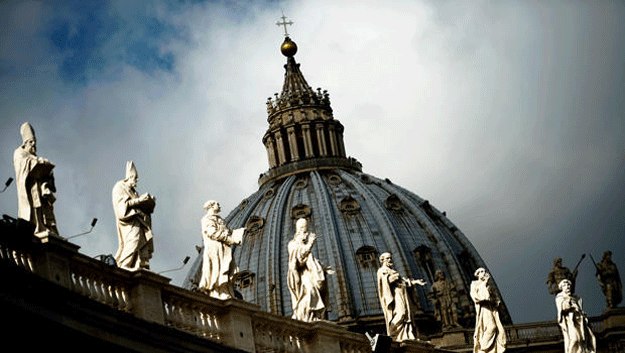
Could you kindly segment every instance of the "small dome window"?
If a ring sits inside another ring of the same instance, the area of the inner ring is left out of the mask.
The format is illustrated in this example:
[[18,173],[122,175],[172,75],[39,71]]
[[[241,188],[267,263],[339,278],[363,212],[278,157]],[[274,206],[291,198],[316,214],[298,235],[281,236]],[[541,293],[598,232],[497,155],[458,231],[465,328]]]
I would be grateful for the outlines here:
[[308,185],[308,179],[305,177],[300,177],[295,181],[294,186],[295,189],[301,189],[299,190],[306,188]]
[[311,212],[309,205],[299,204],[292,208],[292,218],[295,219],[303,218],[307,218],[310,216]]
[[360,206],[356,200],[350,196],[347,196],[342,200],[340,204],[340,211],[348,215],[354,215],[360,212]]
[[264,226],[265,222],[263,218],[256,216],[252,216],[248,221],[246,226],[248,234],[254,234],[259,232]]
[[337,185],[341,183],[342,181],[342,179],[336,174],[330,174],[328,178],[328,182],[332,185]]
[[396,194],[391,194],[385,201],[385,207],[390,210],[393,211],[401,211],[403,208],[402,202]]
[[364,268],[370,268],[374,269],[378,267],[378,251],[374,247],[367,245],[360,247],[356,252],[356,254],[359,264]]
[[247,198],[243,200],[242,200],[240,204],[239,205],[239,210],[243,210],[245,207],[246,206],[249,204],[249,200]]
[[244,270],[244,271],[238,273],[235,279],[235,288],[242,290],[253,286],[255,277],[254,273],[248,270]]
[[272,198],[275,194],[275,190],[272,188],[268,188],[270,189],[266,190],[263,196],[266,199]]

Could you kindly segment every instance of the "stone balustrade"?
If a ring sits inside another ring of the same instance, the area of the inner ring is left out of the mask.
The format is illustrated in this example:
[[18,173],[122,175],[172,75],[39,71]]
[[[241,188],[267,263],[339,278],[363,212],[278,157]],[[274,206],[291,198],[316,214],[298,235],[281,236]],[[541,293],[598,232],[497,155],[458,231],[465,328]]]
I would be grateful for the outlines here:
[[[257,305],[235,299],[222,301],[169,284],[170,279],[151,272],[142,270],[134,272],[123,270],[79,253],[78,246],[56,237],[42,238],[28,237],[15,233],[20,236],[0,235],[0,266],[16,267],[25,272],[34,274],[80,295],[152,323],[163,325],[230,347],[247,352],[282,352],[365,353],[371,352],[370,342],[364,335],[351,332],[335,323],[324,321],[307,323],[261,311]],[[421,352],[443,351],[468,352],[472,350],[473,329],[458,329],[431,336],[429,341],[392,342],[391,352]],[[518,325],[506,327],[509,348],[520,348],[534,344],[559,344],[562,339],[557,323],[553,321]],[[625,314],[622,309],[617,316],[598,317],[589,319],[594,333],[615,332],[613,326],[619,328],[623,326]]]
[[77,246],[58,237],[38,238],[3,234],[0,238],[0,262],[2,266],[15,266],[62,286],[71,291],[121,311],[130,313],[142,319],[177,329],[194,335],[248,352],[286,352],[363,353],[372,351],[365,336],[350,332],[336,324],[329,322],[306,323],[260,311],[257,305],[237,300],[222,301],[169,284],[170,279],[145,270],[133,272],[120,269],[79,253]]

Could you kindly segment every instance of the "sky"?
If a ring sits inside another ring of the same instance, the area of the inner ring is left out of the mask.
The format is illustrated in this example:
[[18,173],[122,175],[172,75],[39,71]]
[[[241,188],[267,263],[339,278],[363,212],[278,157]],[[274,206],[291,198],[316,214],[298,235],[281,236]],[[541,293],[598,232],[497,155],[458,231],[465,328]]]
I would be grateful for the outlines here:
[[[2,1],[0,9],[0,182],[14,176],[12,153],[21,143],[20,125],[28,120],[36,131],[38,155],[55,163],[56,193],[55,213],[61,236],[68,237],[89,230],[92,217],[99,220],[91,233],[72,239],[84,255],[115,254],[118,244],[111,198],[112,185],[125,177],[125,161],[134,160],[139,174],[138,192],[154,194],[157,204],[153,218],[155,249],[150,268],[156,273],[180,267],[185,256],[197,257],[195,245],[201,245],[200,224],[204,202],[212,198],[221,202],[224,217],[258,188],[258,175],[269,168],[261,138],[267,128],[266,99],[282,89],[285,59],[279,51],[284,29],[275,25],[282,14],[295,23],[287,29],[299,48],[295,57],[309,84],[329,91],[335,118],[345,126],[345,151],[360,161],[366,173],[393,181],[427,200],[441,211],[466,235],[484,259],[500,289],[515,324],[555,319],[555,304],[544,282],[556,256],[572,269],[584,252],[599,261],[604,250],[610,250],[621,273],[625,270],[625,21],[625,3],[616,1],[362,1],[103,1]],[[589,316],[600,315],[606,306],[589,256],[580,265],[577,288]],[[0,195],[0,212],[15,217],[18,211],[15,184]],[[188,267],[165,274],[180,286]]]

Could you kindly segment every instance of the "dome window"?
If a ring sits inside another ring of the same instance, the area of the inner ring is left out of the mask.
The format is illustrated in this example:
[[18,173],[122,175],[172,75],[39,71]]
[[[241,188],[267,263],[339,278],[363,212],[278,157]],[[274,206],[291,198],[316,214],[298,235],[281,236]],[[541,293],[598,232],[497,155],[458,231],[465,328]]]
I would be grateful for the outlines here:
[[311,212],[309,205],[299,204],[295,206],[294,206],[292,210],[292,218],[295,219],[303,218],[307,218],[310,216]]
[[337,185],[341,183],[342,181],[342,179],[336,174],[331,174],[328,178],[328,182],[332,185]]
[[244,270],[238,274],[235,280],[235,287],[238,289],[245,289],[253,286],[254,282],[255,274],[252,272],[248,270]]
[[435,277],[434,276],[435,271],[434,270],[434,264],[431,252],[431,249],[425,245],[421,245],[414,250],[415,256],[418,262],[421,266],[426,272],[429,278],[430,283],[433,283]]
[[239,206],[239,210],[243,210],[245,207],[246,206],[249,204],[249,200],[247,199],[243,199],[245,200],[242,200]]
[[395,211],[401,211],[403,208],[402,203],[398,196],[394,194],[391,194],[385,201],[385,206],[388,210]]
[[265,199],[267,199],[272,198],[275,194],[275,190],[272,188],[270,188],[266,191],[265,191],[264,195],[263,195]]
[[306,188],[308,184],[308,182],[307,178],[303,177],[299,178],[295,181],[294,186],[295,189],[301,189],[299,190]]
[[246,226],[248,234],[252,235],[256,234],[260,232],[264,226],[265,222],[263,218],[256,216],[252,216],[248,221]]
[[341,202],[340,207],[341,212],[342,212],[348,215],[354,215],[359,213],[360,209],[360,207],[358,203],[355,199],[350,196],[346,196]]
[[465,248],[460,253],[456,254],[461,267],[465,274],[469,278],[473,278],[475,269],[480,268],[473,257]]
[[366,245],[356,250],[356,255],[360,265],[364,268],[370,268],[374,269],[378,267],[378,252],[375,248],[371,246]]

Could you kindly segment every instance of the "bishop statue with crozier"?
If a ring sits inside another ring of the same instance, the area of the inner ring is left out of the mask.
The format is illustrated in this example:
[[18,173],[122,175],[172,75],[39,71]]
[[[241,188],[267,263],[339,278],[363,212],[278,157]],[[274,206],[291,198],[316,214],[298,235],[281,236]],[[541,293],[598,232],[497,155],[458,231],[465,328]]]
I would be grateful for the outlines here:
[[155,207],[155,198],[147,192],[140,196],[136,190],[137,183],[139,179],[136,167],[130,160],[126,165],[126,178],[115,183],[112,193],[112,200],[116,221],[119,245],[115,258],[118,266],[127,270],[149,269],[149,264],[153,251],[153,237],[151,221],[151,215]]
[[14,151],[14,163],[18,201],[18,217],[33,224],[35,228],[34,234],[41,238],[48,236],[59,236],[58,232],[53,207],[56,198],[54,194],[56,190],[52,169],[56,166],[45,158],[37,156],[36,139],[34,128],[27,121],[21,125],[20,131],[23,143]]

